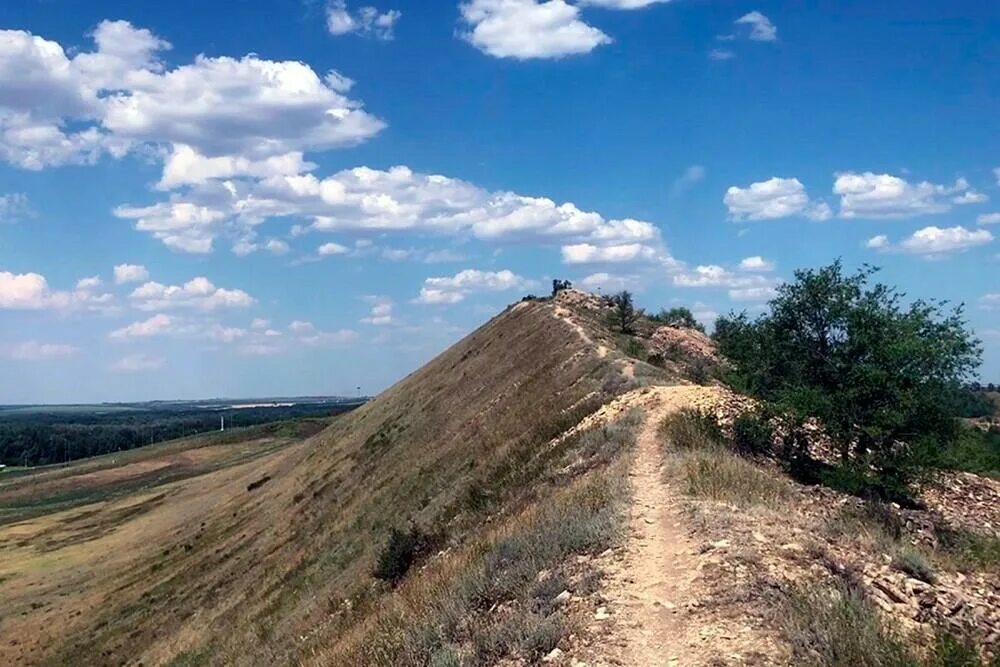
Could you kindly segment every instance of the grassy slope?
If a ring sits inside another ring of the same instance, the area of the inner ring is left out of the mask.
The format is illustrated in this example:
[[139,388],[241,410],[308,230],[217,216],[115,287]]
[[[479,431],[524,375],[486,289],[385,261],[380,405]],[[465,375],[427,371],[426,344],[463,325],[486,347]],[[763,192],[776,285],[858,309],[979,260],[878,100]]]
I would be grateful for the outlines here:
[[[455,547],[480,539],[484,518],[516,515],[549,491],[538,483],[567,452],[549,450],[542,446],[629,385],[613,352],[604,358],[547,303],[525,303],[505,312],[366,406],[341,419],[310,441],[234,470],[189,481],[180,492],[202,513],[162,534],[147,536],[149,544],[134,558],[98,572],[86,600],[59,598],[44,610],[49,618],[72,618],[57,629],[39,631],[36,656],[67,665],[83,655],[100,657],[109,664],[131,659],[153,664],[171,661],[259,664],[302,660],[347,635],[381,605],[383,591],[369,577],[375,552],[392,527],[412,520],[437,529]],[[251,493],[245,486],[266,476],[269,480]],[[350,599],[350,614],[334,614]],[[114,548],[114,542],[97,543],[91,549]]]

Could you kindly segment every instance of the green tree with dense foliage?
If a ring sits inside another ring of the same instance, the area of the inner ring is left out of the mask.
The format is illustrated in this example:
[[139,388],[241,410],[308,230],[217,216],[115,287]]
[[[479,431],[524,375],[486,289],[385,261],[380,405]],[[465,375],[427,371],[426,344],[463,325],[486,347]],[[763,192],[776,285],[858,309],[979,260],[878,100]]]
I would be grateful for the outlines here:
[[695,318],[691,310],[686,307],[681,306],[668,309],[662,309],[659,314],[649,317],[654,321],[669,326],[695,329],[704,333],[705,329],[703,325]]
[[717,322],[715,336],[720,352],[732,362],[732,380],[740,389],[763,400],[770,413],[780,417],[786,454],[792,464],[807,462],[807,421],[816,418],[838,451],[842,465],[869,489],[887,495],[904,493],[931,457],[953,442],[956,436],[955,399],[980,363],[981,345],[966,330],[962,307],[946,308],[947,304],[918,300],[907,304],[899,290],[871,280],[878,269],[867,266],[848,276],[839,261],[820,269],[796,271],[794,280],[779,287],[768,313],[751,320],[745,313],[728,315]]

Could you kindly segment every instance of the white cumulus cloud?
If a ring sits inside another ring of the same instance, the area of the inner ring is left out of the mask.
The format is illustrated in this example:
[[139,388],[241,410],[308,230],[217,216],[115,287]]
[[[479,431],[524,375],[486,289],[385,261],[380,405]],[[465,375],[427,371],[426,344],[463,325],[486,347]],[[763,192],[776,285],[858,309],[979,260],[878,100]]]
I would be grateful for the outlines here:
[[764,15],[758,11],[752,11],[737,19],[735,22],[738,26],[745,26],[749,27],[749,39],[756,41],[773,41],[777,40],[777,29],[771,21]]
[[402,13],[397,10],[381,11],[373,6],[363,6],[353,13],[348,6],[346,0],[334,0],[328,5],[326,14],[327,28],[331,35],[338,36],[353,33],[365,35],[370,35],[382,40],[392,40],[394,36],[394,28]]
[[503,270],[495,272],[466,269],[450,277],[435,277],[427,278],[415,302],[426,304],[448,304],[460,302],[470,293],[481,292],[495,292],[534,287],[535,283],[508,270]]
[[866,247],[883,252],[895,252],[932,257],[937,257],[962,252],[971,248],[991,243],[995,237],[987,230],[971,230],[961,226],[946,228],[930,226],[918,230],[898,243],[893,244],[885,234],[870,238],[866,243]]
[[765,181],[756,182],[745,188],[734,186],[728,188],[723,200],[728,209],[730,218],[735,221],[754,220],[768,220],[800,215],[816,221],[826,220],[833,214],[825,202],[811,200],[803,184],[796,178],[773,177]]
[[[68,55],[61,44],[24,31],[0,30],[0,159],[30,170],[54,165],[93,163],[104,154],[120,157],[134,150],[150,155],[169,155],[160,186],[168,189],[214,176],[284,172],[304,169],[300,152],[354,145],[371,137],[382,129],[385,123],[364,111],[361,104],[344,96],[347,79],[334,72],[324,78],[303,62],[266,60],[250,54],[239,58],[198,56],[191,63],[168,69],[158,56],[171,45],[150,32],[123,21],[103,21],[92,35],[97,48]],[[184,166],[190,167],[191,176],[184,176]]]
[[208,311],[224,308],[246,308],[255,303],[255,299],[243,290],[219,288],[205,277],[197,277],[179,286],[162,284],[157,282],[148,282],[135,289],[129,296],[134,306],[141,310],[155,310],[181,308],[187,308]]
[[109,337],[116,340],[124,340],[138,338],[145,338],[164,335],[174,332],[175,320],[173,317],[161,313],[142,321],[138,321],[121,328],[115,330],[110,333]]
[[114,266],[113,271],[116,284],[124,284],[134,282],[141,282],[149,278],[149,272],[144,266],[125,263]]
[[462,34],[465,39],[481,51],[495,57],[520,59],[555,58],[585,53],[612,41],[605,33],[581,20],[579,8],[562,0],[471,0],[460,5],[461,17],[467,28]]
[[763,272],[775,270],[774,263],[759,256],[752,256],[743,259],[739,264],[739,269],[745,271],[753,271]]
[[951,198],[969,190],[969,184],[963,179],[958,179],[954,185],[948,186],[927,182],[911,183],[902,178],[888,174],[844,172],[836,175],[833,192],[840,197],[840,216],[846,218],[905,218],[947,212],[952,206]]

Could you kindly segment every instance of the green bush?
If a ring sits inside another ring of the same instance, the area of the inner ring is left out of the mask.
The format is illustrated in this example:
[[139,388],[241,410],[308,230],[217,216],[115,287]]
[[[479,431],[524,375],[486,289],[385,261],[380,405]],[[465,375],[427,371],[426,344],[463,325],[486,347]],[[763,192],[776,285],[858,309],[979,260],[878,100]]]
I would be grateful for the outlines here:
[[755,456],[766,455],[772,453],[775,435],[773,428],[766,417],[758,412],[748,412],[740,415],[735,419],[732,428],[732,439],[735,450],[742,455]]
[[711,449],[723,447],[723,437],[721,429],[716,419],[710,414],[693,410],[680,410],[667,416],[658,427],[658,431],[666,446],[681,450]]
[[416,562],[424,557],[433,549],[437,539],[414,524],[407,530],[402,530],[394,527],[378,556],[373,574],[377,578],[397,585]]
[[766,403],[773,414],[784,415],[787,421],[785,453],[794,461],[807,458],[810,437],[805,427],[810,418],[816,418],[837,449],[842,463],[870,473],[870,487],[904,495],[932,461],[930,454],[952,442],[956,437],[955,400],[980,363],[981,345],[967,330],[962,307],[947,311],[943,304],[918,300],[907,303],[897,289],[870,281],[877,269],[865,267],[853,275],[845,275],[840,261],[817,270],[796,271],[795,280],[781,285],[768,313],[752,320],[744,313],[719,318],[714,336],[720,351],[732,364],[730,379],[736,386]]

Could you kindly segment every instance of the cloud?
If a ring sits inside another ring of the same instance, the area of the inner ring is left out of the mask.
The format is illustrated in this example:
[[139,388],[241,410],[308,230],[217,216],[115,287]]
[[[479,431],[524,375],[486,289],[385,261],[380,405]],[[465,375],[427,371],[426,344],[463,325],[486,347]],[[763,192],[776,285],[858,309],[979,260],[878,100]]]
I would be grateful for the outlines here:
[[124,284],[134,282],[141,282],[149,278],[149,272],[143,265],[124,264],[116,265],[113,270],[116,284]]
[[698,265],[694,270],[681,272],[673,276],[673,284],[678,287],[701,288],[726,288],[730,299],[734,301],[748,301],[763,302],[776,296],[776,289],[780,281],[775,278],[757,273],[745,273],[749,271],[765,272],[773,270],[773,264],[758,256],[745,258],[739,265],[740,273],[730,271],[720,265]]
[[873,237],[866,242],[866,247],[883,252],[896,252],[933,257],[963,252],[971,248],[987,244],[993,241],[993,235],[987,230],[970,230],[960,226],[945,228],[929,226],[917,231],[897,244],[893,244],[885,234]]
[[633,263],[639,261],[650,261],[665,260],[666,258],[660,256],[654,248],[638,243],[603,246],[599,246],[588,243],[564,245],[561,250],[564,263],[569,264],[614,263]]
[[141,310],[155,310],[179,308],[187,308],[208,311],[224,308],[245,308],[255,304],[255,299],[242,290],[218,288],[205,277],[197,277],[180,286],[170,286],[155,282],[148,282],[135,289],[129,296],[134,306]]
[[0,224],[7,223],[14,223],[34,216],[34,212],[30,206],[27,195],[20,193],[11,193],[0,195]]
[[636,282],[635,278],[631,276],[623,276],[612,274],[605,272],[590,274],[579,281],[580,286],[590,291],[600,290],[610,293],[632,288]]
[[376,326],[386,326],[394,324],[395,320],[393,314],[394,305],[392,301],[386,298],[374,297],[373,304],[370,313],[367,317],[361,319],[361,322]]
[[738,26],[748,26],[750,29],[749,38],[754,41],[763,41],[768,42],[777,40],[777,29],[767,17],[758,11],[752,11],[737,19],[735,22]]
[[879,250],[891,247],[891,243],[887,235],[878,235],[868,239],[865,243],[866,248]]
[[988,202],[990,198],[985,194],[971,189],[951,198],[952,203],[959,205],[963,205],[978,204]]
[[460,302],[469,294],[477,292],[493,292],[528,289],[535,286],[535,282],[522,277],[508,270],[503,270],[496,272],[467,269],[451,277],[437,277],[427,278],[415,302],[426,304],[450,304]]
[[[668,256],[657,227],[649,222],[631,219],[606,219],[597,212],[582,210],[570,201],[561,204],[547,198],[527,196],[507,191],[491,192],[465,181],[436,174],[417,173],[403,165],[383,170],[360,167],[341,171],[322,179],[313,174],[274,176],[257,180],[230,180],[220,183],[215,181],[163,202],[144,207],[120,206],[114,212],[119,217],[136,220],[136,229],[149,232],[175,250],[198,253],[211,251],[215,237],[229,233],[242,240],[264,221],[273,218],[312,219],[308,228],[299,225],[292,233],[298,235],[310,231],[376,235],[401,234],[461,235],[496,243],[588,244],[601,247],[640,243],[656,254]],[[326,252],[334,254],[346,245],[334,244]]]
[[743,259],[739,264],[739,269],[743,271],[756,271],[761,272],[772,271],[775,267],[773,262],[766,260],[760,256],[752,256]]
[[84,291],[95,289],[99,287],[103,284],[101,278],[97,276],[83,278],[77,281],[76,289]]
[[696,185],[704,180],[706,173],[705,167],[698,165],[691,165],[685,169],[684,173],[678,178],[674,182],[672,186],[672,193],[676,196],[692,188]]
[[987,225],[1000,224],[1000,211],[999,213],[982,214],[977,217],[977,224],[982,225]]
[[165,364],[165,359],[142,354],[126,355],[111,366],[111,371],[122,373],[134,373],[162,369]]
[[266,319],[260,318],[254,318],[250,325],[251,328],[257,330],[263,329],[267,329],[271,326],[271,321]]
[[812,220],[821,221],[830,218],[832,214],[828,205],[824,202],[810,199],[803,184],[796,178],[787,178],[773,177],[765,181],[752,183],[749,187],[743,188],[732,186],[728,188],[723,200],[728,208],[730,219],[735,221],[776,219],[798,215],[804,216]]
[[888,174],[844,172],[836,174],[833,193],[840,196],[840,218],[905,218],[947,212],[958,194],[968,191],[970,185],[963,179],[958,179],[953,186],[938,185],[927,182],[911,183],[899,177]]
[[341,329],[333,331],[324,331],[320,330],[311,323],[307,321],[295,320],[288,327],[289,331],[301,342],[308,345],[339,344],[350,342],[358,337],[358,332],[348,329]]
[[95,311],[106,311],[112,309],[114,298],[109,294],[95,294],[87,288],[79,288],[73,291],[51,291],[45,277],[40,274],[32,272],[21,274],[0,271],[0,310],[66,310],[79,308]]
[[327,29],[331,35],[338,36],[352,33],[372,36],[381,40],[392,40],[394,36],[394,26],[401,16],[401,12],[394,10],[382,12],[371,6],[362,7],[356,12],[349,11],[345,0],[333,0],[327,7],[326,19]]
[[[168,70],[158,56],[171,45],[149,32],[123,21],[103,21],[92,34],[97,50],[78,52],[70,58],[59,43],[20,30],[0,30],[0,159],[30,170],[65,164],[92,164],[105,154],[120,158],[130,152],[170,156],[160,186],[167,188],[206,178],[208,174],[231,175],[303,168],[300,152],[354,145],[373,137],[385,124],[363,110],[361,104],[344,96],[347,80],[335,72],[323,78],[306,64],[294,61],[269,61],[250,54],[241,58],[198,56],[191,63]],[[185,164],[193,170],[190,179],[182,176]]]
[[232,253],[238,256],[245,256],[260,251],[266,251],[273,255],[282,255],[286,254],[290,251],[290,247],[288,243],[279,239],[269,239],[263,243],[256,243],[252,231],[248,236],[238,240],[233,246]]
[[771,286],[761,286],[759,287],[753,287],[732,289],[728,291],[729,298],[735,301],[753,301],[760,302],[769,300],[777,295],[777,291],[775,287]]
[[351,250],[343,245],[331,242],[329,242],[320,246],[317,250],[318,255],[323,256],[346,254]]
[[708,52],[708,59],[715,61],[725,61],[733,59],[736,57],[736,53],[732,50],[728,49],[720,49],[713,49]]
[[1000,292],[995,293],[988,293],[979,298],[980,307],[987,310],[991,310],[1000,307]]
[[676,274],[671,278],[674,285],[680,287],[694,287],[701,288],[722,287],[736,289],[745,289],[753,287],[761,287],[774,286],[777,281],[766,276],[732,272],[719,265],[700,265],[691,271],[684,271]]
[[63,358],[75,355],[80,350],[76,346],[65,344],[42,343],[35,341],[27,341],[21,343],[0,346],[0,351],[5,357],[17,361],[38,361]]
[[110,338],[116,340],[124,340],[138,338],[145,338],[165,335],[175,332],[175,318],[162,313],[153,316],[146,320],[142,321],[138,321],[124,327],[112,331],[109,335]]
[[520,59],[555,58],[585,53],[612,41],[604,32],[580,20],[580,9],[562,0],[471,0],[460,5],[462,21],[467,25],[462,37],[481,51],[495,57]]
[[19,309],[30,310],[46,308],[49,304],[51,297],[45,277],[37,273],[15,274],[8,272],[0,272],[0,309]]
[[584,6],[591,6],[609,9],[628,10],[642,9],[655,4],[666,3],[672,0],[580,0],[578,4]]

